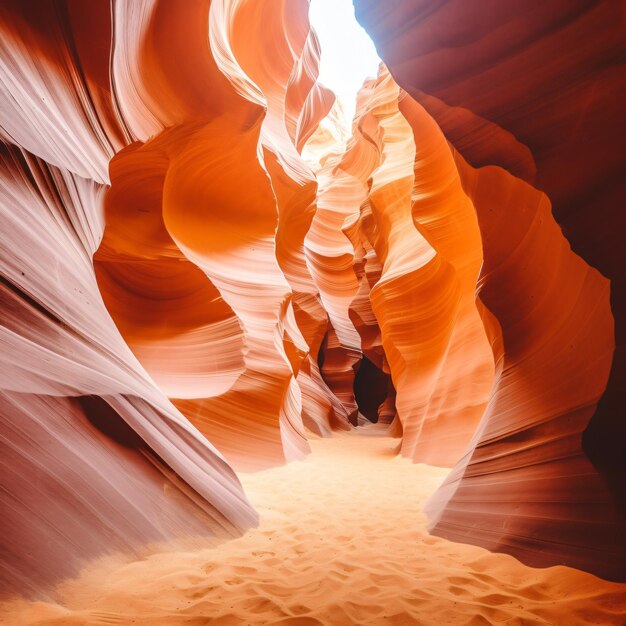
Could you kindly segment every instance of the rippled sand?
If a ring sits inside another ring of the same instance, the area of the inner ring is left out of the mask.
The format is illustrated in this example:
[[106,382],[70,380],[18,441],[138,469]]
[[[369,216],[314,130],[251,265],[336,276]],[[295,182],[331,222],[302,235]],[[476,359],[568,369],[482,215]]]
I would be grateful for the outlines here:
[[294,624],[391,624],[400,625],[491,624],[626,625],[626,585],[610,583],[564,566],[538,570],[523,565],[510,556],[490,553],[478,547],[454,543],[427,535],[422,505],[444,478],[448,470],[416,464],[393,456],[398,441],[388,437],[344,435],[312,442],[313,452],[306,461],[240,477],[247,492],[262,516],[260,527],[242,537],[212,548],[189,551],[161,551],[134,563],[110,558],[87,569],[80,578],[65,583],[56,591],[60,604],[15,602],[3,607],[1,623],[14,624]]

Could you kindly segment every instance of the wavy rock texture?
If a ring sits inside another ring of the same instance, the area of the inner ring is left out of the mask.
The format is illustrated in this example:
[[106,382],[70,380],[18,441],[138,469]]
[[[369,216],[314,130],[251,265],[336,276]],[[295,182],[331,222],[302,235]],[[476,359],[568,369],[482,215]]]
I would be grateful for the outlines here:
[[[227,111],[199,128],[195,109],[187,114],[188,122],[161,134],[150,146],[163,152],[165,177],[155,196],[160,245],[170,267],[181,268],[180,259],[189,259],[198,276],[204,275],[205,294],[216,293],[207,303],[208,314],[216,317],[201,324],[216,343],[214,351],[199,332],[199,319],[194,322],[192,338],[221,387],[211,386],[199,363],[191,363],[188,347],[185,367],[202,380],[200,388],[167,391],[181,410],[239,467],[253,467],[298,458],[308,450],[301,417],[301,393],[294,376],[299,376],[306,389],[304,415],[311,429],[327,434],[333,413],[322,381],[309,359],[309,344],[316,344],[325,324],[325,315],[314,299],[317,294],[305,264],[302,243],[314,211],[315,179],[297,151],[333,103],[333,95],[315,83],[319,48],[314,34],[309,31],[306,1],[293,6],[288,21],[284,4],[213,2],[210,12],[211,50],[221,71],[252,105],[234,95],[232,88],[221,88]],[[198,101],[197,110],[210,120],[211,108]],[[298,314],[306,331],[306,341],[297,323]],[[180,300],[176,306],[186,315],[186,305]],[[246,169],[234,168],[234,163],[247,163]],[[268,107],[265,117],[256,105]],[[204,297],[195,287],[193,297]],[[218,93],[219,80],[210,90]],[[136,171],[145,176],[145,166]]]
[[623,144],[615,139],[623,125],[620,104],[626,80],[623,63],[625,42],[622,9],[617,2],[562,2],[471,5],[453,0],[436,4],[413,0],[388,8],[369,0],[356,0],[357,19],[367,28],[395,79],[423,108],[404,100],[401,106],[416,135],[432,116],[443,132],[437,142],[444,151],[444,136],[450,142],[463,188],[474,204],[483,241],[484,263],[479,280],[480,299],[488,309],[482,312],[496,356],[496,387],[469,451],[429,507],[434,533],[504,551],[537,565],[567,563],[610,577],[625,579],[624,462],[624,270],[626,260],[619,236],[626,224],[617,199],[624,196]]
[[5,0],[0,7],[0,89],[1,125],[0,202],[2,503],[2,589],[35,594],[107,551],[138,552],[150,542],[197,536],[233,536],[258,522],[232,468],[255,471],[306,457],[308,430],[320,437],[378,420],[375,431],[402,437],[400,452],[414,462],[456,467],[427,505],[434,534],[507,552],[535,566],[565,563],[608,577],[626,579],[626,531],[623,498],[624,386],[624,256],[617,199],[623,189],[619,133],[625,27],[614,2],[481,3],[469,9],[461,1],[391,3],[357,0],[358,16],[374,38],[387,65],[359,91],[352,138],[339,128],[340,104],[317,80],[320,49],[304,0],[125,0],[106,2]]
[[360,261],[355,260],[355,271],[359,280],[359,292],[352,301],[349,311],[350,318],[360,336],[363,356],[356,372],[354,384],[355,398],[360,409],[369,420],[382,424],[391,424],[396,416],[395,401],[395,391],[390,374],[390,369],[382,343],[382,338],[378,321],[373,311],[370,296],[371,290],[380,279],[382,267],[378,261],[375,251],[364,236],[360,220],[355,224],[359,227],[351,230],[350,237],[360,254]]
[[11,253],[2,255],[2,368],[3,502],[2,533],[7,564],[2,569],[2,589],[29,593],[59,577],[74,574],[85,559],[113,549],[133,549],[147,542],[184,535],[235,531],[255,523],[256,515],[246,501],[235,475],[221,455],[188,423],[150,379],[122,339],[107,312],[99,292],[91,261],[102,227],[99,209],[103,189],[99,184],[49,164],[15,147],[5,147],[1,181],[2,207],[2,249]]
[[[240,93],[268,108],[257,137],[251,137],[249,157],[257,143],[266,181],[251,179],[244,182],[234,169],[226,170],[239,160],[237,155],[222,160],[225,171],[207,195],[187,197],[176,214],[187,223],[176,238],[195,237],[194,260],[211,254],[211,278],[242,322],[248,344],[248,370],[233,389],[234,396],[199,404],[199,411],[186,404],[187,411],[196,419],[215,421],[227,439],[220,439],[221,445],[241,467],[259,463],[262,454],[271,462],[295,459],[308,451],[302,420],[302,395],[295,377],[299,376],[305,389],[304,419],[318,433],[327,433],[335,413],[310,353],[310,346],[319,345],[326,320],[316,300],[318,294],[304,260],[303,240],[313,218],[316,185],[314,175],[297,151],[329,109],[335,97],[314,83],[319,50],[314,35],[310,34],[307,17],[308,3],[213,3],[211,10],[216,30],[224,20],[228,27],[221,28],[212,43],[218,64]],[[181,167],[182,178],[171,183],[175,193],[198,178],[188,167]],[[201,236],[208,219],[215,219],[215,240]],[[204,210],[191,222],[189,204],[211,207],[210,216]],[[240,195],[240,210],[227,200],[229,195]],[[181,224],[169,218],[168,229],[177,228]],[[201,158],[214,171],[216,155],[213,160]],[[242,425],[232,428],[233,411]],[[255,443],[254,449],[244,447],[247,438]],[[233,233],[231,246],[226,250],[227,236]],[[239,194],[243,182],[250,195]],[[222,216],[215,209],[215,204],[225,207]],[[201,154],[190,154],[188,165]],[[226,32],[235,33],[229,41],[224,38]],[[264,301],[258,285],[263,284]]]
[[472,204],[463,192],[449,151],[437,149],[432,135],[437,133],[436,125],[421,125],[414,137],[409,121],[419,124],[398,110],[399,89],[384,68],[369,90],[359,121],[359,140],[379,147],[379,166],[372,172],[369,194],[362,218],[365,231],[382,265],[381,276],[371,290],[372,307],[380,324],[383,345],[397,394],[396,405],[403,430],[402,453],[417,461],[450,466],[459,459],[472,436],[487,403],[493,376],[493,358],[474,300],[474,290],[482,256],[480,236]]
[[341,155],[329,155],[317,173],[318,185],[317,210],[305,239],[305,252],[307,263],[316,286],[319,290],[321,301],[329,317],[330,327],[325,341],[322,374],[333,393],[340,401],[348,420],[355,426],[358,421],[358,409],[354,396],[354,370],[361,358],[361,344],[360,337],[349,315],[350,306],[359,291],[359,282],[354,270],[355,252],[351,240],[342,232],[346,222],[358,216],[359,206],[365,197],[366,190],[362,182],[340,168]]
[[258,520],[229,465],[212,444],[241,466],[266,465],[301,457],[308,449],[301,418],[301,393],[294,377],[304,377],[310,427],[327,434],[334,419],[333,404],[308,352],[320,345],[328,323],[304,259],[303,239],[314,212],[316,179],[297,152],[332,105],[335,96],[315,83],[320,46],[308,25],[306,1],[285,20],[286,3],[184,2],[100,3],[3,3],[2,14],[2,242],[2,416],[5,452],[3,538],[7,558],[2,570],[3,589],[28,592],[75,572],[84,560],[113,549],[134,550],[150,541],[203,534],[234,534]]

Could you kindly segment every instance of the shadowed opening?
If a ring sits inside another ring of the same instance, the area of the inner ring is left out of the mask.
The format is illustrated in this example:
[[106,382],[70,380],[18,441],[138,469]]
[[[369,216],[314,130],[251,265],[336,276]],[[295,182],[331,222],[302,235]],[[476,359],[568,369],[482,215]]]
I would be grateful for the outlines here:
[[376,423],[378,420],[378,410],[380,406],[386,399],[391,385],[391,377],[385,373],[373,363],[368,358],[364,356],[360,362],[356,369],[354,383],[354,393],[356,402],[360,412],[363,415],[371,422]]

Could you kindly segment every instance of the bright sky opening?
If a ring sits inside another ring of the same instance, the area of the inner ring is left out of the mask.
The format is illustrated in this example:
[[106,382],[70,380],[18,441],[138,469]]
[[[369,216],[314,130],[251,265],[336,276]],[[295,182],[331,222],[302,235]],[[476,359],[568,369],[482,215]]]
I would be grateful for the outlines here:
[[332,90],[340,101],[344,111],[344,119],[345,127],[349,135],[355,110],[357,93],[366,78],[376,77],[380,60],[373,42],[356,20],[352,0],[311,0],[309,13],[310,21],[319,38],[321,46],[320,72],[318,81]]

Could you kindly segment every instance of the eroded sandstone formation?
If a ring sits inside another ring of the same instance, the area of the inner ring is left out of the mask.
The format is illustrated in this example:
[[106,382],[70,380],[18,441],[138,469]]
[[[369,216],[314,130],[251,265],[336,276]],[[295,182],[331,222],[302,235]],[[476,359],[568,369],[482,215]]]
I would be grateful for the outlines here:
[[563,563],[626,580],[622,473],[623,411],[623,247],[619,245],[620,146],[616,146],[624,37],[614,4],[549,2],[530,10],[528,1],[471,9],[463,2],[354,3],[386,64],[360,90],[351,138],[341,133],[334,94],[317,82],[320,47],[308,21],[308,0],[169,0],[26,3],[10,0],[0,6],[2,166],[0,170],[2,307],[0,388],[3,453],[3,588],[32,594],[78,569],[85,560],[112,550],[136,550],[149,542],[193,535],[236,534],[257,521],[233,470],[255,470],[303,458],[309,451],[308,438],[379,422],[377,428],[401,437],[400,453],[416,462],[455,468],[427,506],[434,534],[507,552],[535,566]]
[[[2,588],[29,592],[76,570],[85,559],[113,549],[134,549],[154,540],[198,534],[232,534],[257,522],[232,470],[213,444],[241,465],[283,462],[306,453],[300,389],[295,380],[311,343],[321,342],[326,317],[306,274],[302,242],[312,216],[316,182],[297,152],[332,105],[333,95],[314,82],[319,47],[308,25],[306,1],[285,20],[285,3],[197,2],[123,3],[4,3],[2,9],[3,254],[2,385],[5,452],[3,538],[7,556]],[[327,430],[333,418],[323,400],[307,410],[313,426]],[[324,382],[307,369],[309,395],[326,398]],[[264,48],[271,63],[250,52]],[[282,244],[277,252],[279,213]],[[299,196],[292,202],[294,180]]]
[[623,7],[617,2],[478,3],[409,1],[388,6],[369,0],[356,0],[356,15],[375,41],[378,50],[398,84],[416,101],[404,100],[401,108],[409,120],[415,114],[434,120],[449,143],[464,192],[474,204],[481,233],[484,257],[478,289],[482,315],[496,356],[496,382],[491,400],[468,452],[429,507],[434,533],[508,552],[538,566],[562,562],[621,579],[625,578],[624,453],[624,295],[626,259],[620,237],[626,224],[619,200],[624,197],[624,163],[622,102],[626,85]]

